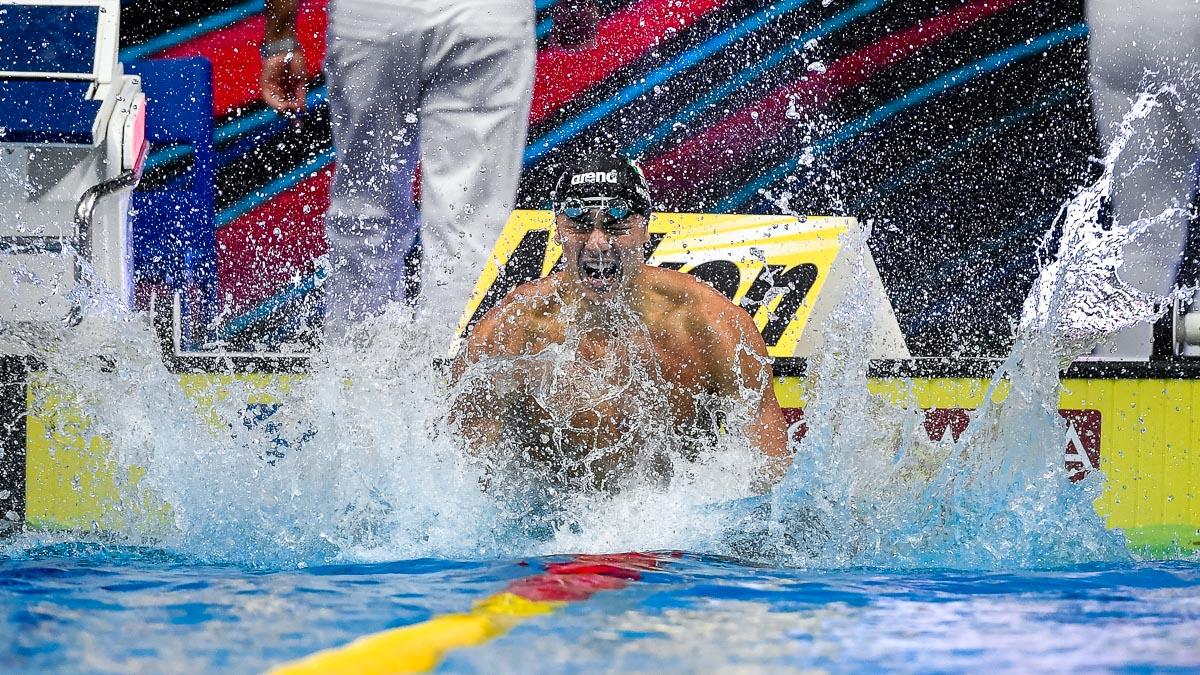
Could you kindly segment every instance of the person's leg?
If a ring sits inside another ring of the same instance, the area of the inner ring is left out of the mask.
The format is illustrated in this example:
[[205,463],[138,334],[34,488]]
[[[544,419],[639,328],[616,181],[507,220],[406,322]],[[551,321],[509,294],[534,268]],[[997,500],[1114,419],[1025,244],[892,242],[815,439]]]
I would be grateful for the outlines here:
[[[1136,153],[1139,144],[1131,143],[1117,164],[1111,198],[1113,222],[1125,228],[1142,219],[1153,218],[1173,209],[1178,210],[1122,248],[1123,263],[1117,274],[1123,282],[1140,291],[1159,297],[1168,295],[1173,290],[1187,235],[1188,219],[1187,210],[1192,194],[1195,151],[1179,115],[1170,109],[1175,103],[1169,100],[1146,119],[1138,122],[1138,133],[1154,139],[1155,157],[1148,158]],[[1135,359],[1146,359],[1152,351],[1153,325],[1142,323],[1122,330],[1106,339],[1096,351],[1096,355]],[[1121,118],[1120,105],[1128,112],[1131,98],[1124,93],[1098,87],[1093,83],[1093,100],[1108,99],[1107,104],[1097,105],[1098,117],[1103,117],[1105,126],[1118,124]],[[1106,115],[1098,113],[1105,108],[1112,110]]]
[[[1163,221],[1123,248],[1124,263],[1118,274],[1125,283],[1146,293],[1163,297],[1172,291],[1187,237],[1188,217],[1185,211],[1192,200],[1195,182],[1195,164],[1200,145],[1196,136],[1196,87],[1194,75],[1188,75],[1189,68],[1200,67],[1200,63],[1190,64],[1194,47],[1178,35],[1159,41],[1167,32],[1160,25],[1179,26],[1181,18],[1129,15],[1127,8],[1107,0],[1091,0],[1087,10],[1092,33],[1089,52],[1092,99],[1102,141],[1107,145],[1115,137],[1119,125],[1138,95],[1166,83],[1174,86],[1178,97],[1168,94],[1160,98],[1160,106],[1145,119],[1135,122],[1135,133],[1115,167],[1111,214],[1116,225],[1127,227],[1142,218],[1151,218],[1171,209],[1184,209]],[[1139,360],[1148,357],[1152,351],[1153,325],[1143,322],[1108,337],[1095,351],[1095,355]]]
[[[1190,207],[1187,226],[1192,229],[1200,221],[1200,58],[1193,60],[1191,71],[1176,77],[1181,83],[1178,89],[1181,101],[1177,109],[1187,130],[1187,139],[1191,145],[1193,160],[1189,176],[1190,198],[1187,203]],[[1198,252],[1195,250],[1198,233],[1194,230],[1189,230],[1189,239],[1191,243],[1184,255],[1193,258],[1189,265],[1188,274],[1176,283],[1194,286],[1200,283],[1195,258]],[[1184,308],[1190,319],[1200,313],[1200,288],[1193,293],[1190,305]],[[1194,357],[1200,356],[1200,344],[1184,344],[1181,351],[1183,355]],[[1200,57],[1200,43],[1196,44],[1195,53]],[[1200,7],[1196,13],[1200,16]]]
[[[412,182],[418,155],[416,113],[419,103],[419,48],[407,50],[387,24],[377,24],[378,36],[364,29],[363,15],[376,3],[338,3],[342,21],[336,13],[332,18],[325,66],[337,163],[325,228],[329,249],[330,277],[324,282],[326,309],[326,335],[341,336],[347,323],[359,320],[384,307],[385,303],[404,300],[404,260],[417,235],[417,214],[413,204]],[[351,24],[350,38],[337,31],[348,15],[357,21]],[[391,9],[390,25],[395,23],[395,7]]]
[[535,58],[532,3],[528,0],[495,0],[488,2],[447,3],[430,27],[435,37],[426,56],[421,119],[421,219],[422,223],[421,314],[435,339],[449,345],[456,334],[459,320],[498,237],[513,208],[522,166]]

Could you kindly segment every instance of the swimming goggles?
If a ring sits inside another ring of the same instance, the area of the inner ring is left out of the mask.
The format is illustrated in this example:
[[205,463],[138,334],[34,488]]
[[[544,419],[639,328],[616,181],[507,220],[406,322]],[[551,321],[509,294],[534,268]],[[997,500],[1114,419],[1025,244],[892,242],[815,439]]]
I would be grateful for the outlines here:
[[577,220],[583,216],[587,211],[594,210],[603,212],[616,221],[620,221],[630,216],[633,212],[632,204],[626,199],[618,197],[614,198],[606,197],[590,197],[588,198],[569,198],[562,201],[558,207],[558,211],[565,215],[568,219]]

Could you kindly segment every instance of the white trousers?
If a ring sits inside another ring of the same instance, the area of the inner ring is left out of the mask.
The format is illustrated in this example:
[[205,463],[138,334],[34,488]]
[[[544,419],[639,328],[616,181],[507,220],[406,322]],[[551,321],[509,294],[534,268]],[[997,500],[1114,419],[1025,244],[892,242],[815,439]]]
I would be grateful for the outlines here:
[[[1089,58],[1092,98],[1103,142],[1108,143],[1115,137],[1119,124],[1139,94],[1165,84],[1174,85],[1182,100],[1164,95],[1158,108],[1145,120],[1137,122],[1136,132],[1116,168],[1112,201],[1114,221],[1126,227],[1140,218],[1155,216],[1172,207],[1188,208],[1196,188],[1196,168],[1200,155],[1200,4],[1193,0],[1157,0],[1135,3],[1124,0],[1088,0],[1086,8],[1090,34]],[[1166,295],[1173,287],[1187,237],[1188,216],[1179,215],[1125,248],[1120,277],[1134,288],[1158,295]],[[1148,357],[1152,346],[1152,325],[1141,323],[1112,336],[1096,349],[1096,355],[1135,359]]]
[[[420,318],[435,339],[450,344],[466,303],[513,208],[525,144],[535,59],[534,12],[531,0],[335,0],[329,10],[328,50],[325,65],[337,163],[326,227],[332,273],[325,283],[327,336],[341,335],[347,325],[405,297],[405,258],[420,231],[422,247]],[[420,159],[420,214],[413,206],[413,179]]]

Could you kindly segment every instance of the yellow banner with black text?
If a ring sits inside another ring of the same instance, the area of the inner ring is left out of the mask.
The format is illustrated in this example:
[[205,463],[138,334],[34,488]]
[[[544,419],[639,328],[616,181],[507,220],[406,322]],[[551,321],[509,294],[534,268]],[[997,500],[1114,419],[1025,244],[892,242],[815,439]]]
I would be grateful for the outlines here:
[[[841,245],[839,237],[853,223],[849,218],[663,213],[653,215],[648,226],[647,263],[689,273],[705,281],[750,313],[762,334],[772,357],[795,356],[797,346]],[[553,213],[546,211],[518,211],[513,214],[494,247],[492,262],[482,274],[460,322],[461,335],[502,299],[520,284],[550,274],[560,262],[562,251],[553,238]]]

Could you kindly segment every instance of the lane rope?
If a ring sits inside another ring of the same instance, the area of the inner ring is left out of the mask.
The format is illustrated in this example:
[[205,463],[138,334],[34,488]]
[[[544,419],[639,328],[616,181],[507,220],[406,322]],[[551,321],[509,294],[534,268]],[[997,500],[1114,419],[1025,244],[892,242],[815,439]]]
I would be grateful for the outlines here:
[[659,569],[678,554],[625,553],[610,555],[579,555],[567,562],[547,564],[544,572],[511,581],[505,590],[479,601],[467,612],[441,615],[426,621],[361,637],[344,646],[321,651],[273,669],[271,675],[293,675],[346,673],[367,674],[426,672],[435,668],[450,650],[481,645],[502,635],[526,620],[550,614],[570,603],[583,601],[602,591],[619,590],[642,578],[644,572]]

